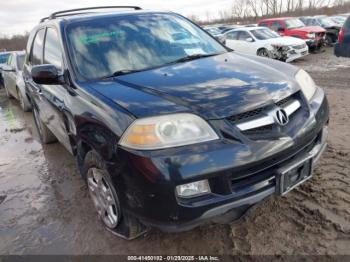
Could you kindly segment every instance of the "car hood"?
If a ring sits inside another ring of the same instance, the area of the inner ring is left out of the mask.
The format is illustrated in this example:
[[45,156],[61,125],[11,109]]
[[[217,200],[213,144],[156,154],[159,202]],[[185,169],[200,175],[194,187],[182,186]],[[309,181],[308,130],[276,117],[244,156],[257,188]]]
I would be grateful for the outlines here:
[[89,86],[127,110],[137,117],[143,117],[180,112],[189,112],[197,114],[207,119],[219,119],[256,108],[282,99],[297,91],[299,87],[293,78],[298,68],[282,63],[264,59],[245,56],[232,52],[212,57],[204,58],[184,63],[175,64],[159,68],[126,75],[107,80],[92,82]]
[[291,30],[292,31],[296,32],[297,31],[301,32],[314,33],[323,33],[327,31],[323,28],[319,26],[306,26],[308,27],[304,27]]
[[298,38],[292,37],[287,37],[288,36],[284,37],[274,38],[266,40],[269,44],[282,45],[288,46],[301,45],[307,43],[303,40]]

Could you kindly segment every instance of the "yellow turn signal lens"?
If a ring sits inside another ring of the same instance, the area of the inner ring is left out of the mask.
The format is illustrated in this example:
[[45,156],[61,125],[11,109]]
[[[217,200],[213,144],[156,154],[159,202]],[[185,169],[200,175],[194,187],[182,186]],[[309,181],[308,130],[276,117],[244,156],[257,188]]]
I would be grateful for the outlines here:
[[126,136],[125,141],[125,142],[132,145],[137,146],[143,146],[157,144],[159,141],[158,137],[154,134],[156,134],[155,129],[155,125],[135,125],[130,128],[127,138]]

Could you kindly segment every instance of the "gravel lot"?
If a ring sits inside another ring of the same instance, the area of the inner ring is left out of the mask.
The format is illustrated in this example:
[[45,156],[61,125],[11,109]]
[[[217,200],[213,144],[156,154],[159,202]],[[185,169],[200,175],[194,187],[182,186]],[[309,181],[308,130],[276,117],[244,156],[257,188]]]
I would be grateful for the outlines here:
[[242,219],[231,225],[207,225],[185,233],[167,234],[154,230],[139,239],[129,242],[113,236],[103,228],[95,213],[84,183],[80,178],[74,158],[59,144],[44,146],[38,144],[31,113],[22,113],[17,102],[6,98],[2,88],[0,92],[0,254],[175,254],[209,254],[213,255],[236,254],[350,254],[350,89],[350,59],[341,59],[333,56],[331,48],[324,53],[311,55],[301,61],[294,63],[311,73],[318,85],[324,87],[329,98],[331,109],[331,121],[329,145],[312,179],[284,197],[273,197],[255,207]]

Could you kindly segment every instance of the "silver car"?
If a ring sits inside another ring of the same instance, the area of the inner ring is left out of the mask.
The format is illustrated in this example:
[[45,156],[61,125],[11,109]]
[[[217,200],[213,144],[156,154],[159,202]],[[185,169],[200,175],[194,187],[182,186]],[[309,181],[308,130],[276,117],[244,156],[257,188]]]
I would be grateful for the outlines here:
[[3,73],[4,85],[6,93],[9,98],[15,98],[19,101],[22,108],[25,112],[30,111],[31,105],[26,95],[25,90],[25,86],[23,78],[22,71],[23,66],[25,57],[25,51],[18,51],[16,52],[12,52],[5,66],[3,66]]

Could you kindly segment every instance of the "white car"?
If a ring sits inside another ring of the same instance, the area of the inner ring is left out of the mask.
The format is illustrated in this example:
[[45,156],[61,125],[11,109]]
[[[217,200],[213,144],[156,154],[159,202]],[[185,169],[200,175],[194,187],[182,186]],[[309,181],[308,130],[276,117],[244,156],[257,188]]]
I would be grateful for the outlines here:
[[31,110],[31,105],[27,97],[25,90],[25,85],[22,73],[23,65],[24,65],[25,53],[24,51],[15,51],[17,52],[12,52],[8,59],[6,64],[3,68],[4,88],[5,86],[6,93],[9,98],[15,98],[19,101],[22,108],[25,112]]
[[292,37],[281,37],[280,35],[266,27],[247,27],[245,28],[240,28],[231,30],[226,33],[226,46],[238,52],[251,55],[256,55],[276,59],[287,62],[290,62],[305,56],[309,54],[309,48],[304,40]]

